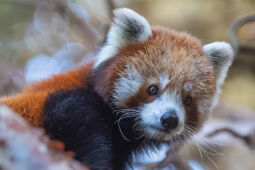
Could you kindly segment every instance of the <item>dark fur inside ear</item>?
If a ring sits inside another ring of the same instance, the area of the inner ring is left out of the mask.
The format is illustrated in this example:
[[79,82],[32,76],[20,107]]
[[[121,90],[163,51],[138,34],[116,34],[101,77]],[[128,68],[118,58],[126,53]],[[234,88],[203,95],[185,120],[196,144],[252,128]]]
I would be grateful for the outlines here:
[[212,63],[214,67],[215,71],[216,71],[218,72],[221,68],[227,58],[226,58],[223,56],[222,55],[220,51],[212,51],[209,56]]
[[106,44],[102,47],[97,56],[97,59],[93,67],[96,68],[103,62],[115,56],[119,48],[120,48],[128,44],[135,43],[137,43],[145,41],[150,37],[152,36],[152,32],[151,27],[147,20],[142,16],[132,10],[125,8],[121,8],[114,11],[114,19],[112,24],[107,35]]
[[117,22],[116,25],[121,30],[121,34],[122,38],[130,42],[134,42],[139,41],[140,35],[142,35],[143,32],[145,28],[145,26],[140,23],[139,24],[137,20],[127,17],[129,16],[122,16],[120,19],[123,21],[120,23]]
[[[152,35],[151,27],[150,26],[148,22],[144,17],[133,11],[129,9],[125,8],[121,8],[114,11],[114,15],[115,15],[113,23],[110,30],[108,34],[108,43],[113,44],[118,43],[113,41],[115,41],[119,38],[121,38],[120,42],[131,43],[135,43],[141,41],[145,41],[148,37]],[[113,38],[118,38],[116,39]]]
[[223,42],[215,42],[203,46],[203,49],[205,53],[209,58],[214,68],[215,74],[218,80],[217,82],[221,85],[224,81],[227,74],[227,72],[229,68],[232,63],[234,57],[234,53],[232,48],[230,45],[230,44]]

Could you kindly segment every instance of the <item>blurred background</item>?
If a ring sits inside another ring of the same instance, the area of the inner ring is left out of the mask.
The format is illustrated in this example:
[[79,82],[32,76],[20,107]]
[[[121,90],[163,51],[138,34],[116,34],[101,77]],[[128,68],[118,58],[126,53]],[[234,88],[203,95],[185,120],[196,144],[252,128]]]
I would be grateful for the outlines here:
[[209,170],[213,169],[224,170],[254,170],[255,164],[255,59],[255,0],[249,0],[133,0],[27,0],[0,0],[0,95],[11,95],[17,93],[26,85],[30,83],[70,69],[93,59],[97,50],[103,42],[112,17],[113,8],[125,7],[132,8],[146,18],[153,25],[161,25],[182,31],[188,32],[201,39],[204,44],[216,41],[230,41],[236,51],[236,57],[222,91],[222,95],[219,103],[204,129],[183,147],[174,159],[166,159],[172,157],[164,152],[169,148],[164,148],[160,153],[136,161],[135,166],[139,169],[146,168],[186,169]]

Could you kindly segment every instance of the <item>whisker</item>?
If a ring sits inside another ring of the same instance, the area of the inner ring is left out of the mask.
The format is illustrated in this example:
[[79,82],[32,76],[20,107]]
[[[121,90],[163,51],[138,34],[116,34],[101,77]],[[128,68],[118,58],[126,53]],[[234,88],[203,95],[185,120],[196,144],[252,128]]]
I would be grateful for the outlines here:
[[113,124],[118,123],[118,127],[121,134],[124,140],[129,141],[130,141],[124,134],[120,126],[120,121],[126,118],[134,117],[136,116],[135,113],[139,113],[138,109],[137,111],[138,108],[126,108],[128,109],[123,108],[125,109],[114,110],[114,112],[116,115],[117,116],[122,113],[124,115],[121,115],[119,119],[114,122],[115,123]]
[[204,149],[201,148],[201,150],[210,161],[215,167],[217,170],[218,170],[218,166],[216,164],[207,154]]
[[[222,153],[218,152],[214,146],[205,139],[200,136],[195,136],[198,138],[198,142],[194,142],[197,147],[202,160],[204,159],[203,157],[203,153],[213,165],[217,170],[218,168],[216,164],[213,160],[209,155],[215,156],[215,155],[219,156],[217,155],[225,155]],[[199,130],[187,124],[185,124],[185,130],[184,128],[185,133],[187,133],[191,135],[192,135]],[[208,150],[212,151],[214,153],[209,152]]]
[[[203,147],[204,147],[212,151],[214,153],[212,153],[208,151],[207,150],[208,154],[215,155],[224,155],[224,154],[217,151],[215,146],[214,146],[204,138],[200,136],[196,136],[201,144],[202,146]],[[185,127],[191,131],[194,131],[191,129],[193,128],[189,126]]]
[[200,122],[187,121],[185,121],[185,122],[193,124],[200,125]]
[[130,140],[126,138],[122,131],[120,127],[119,120],[118,123],[119,130],[124,140],[129,141],[130,141]]
[[201,160],[203,160],[203,156],[200,148],[198,145],[200,145],[195,142],[195,144],[197,147],[201,157]]

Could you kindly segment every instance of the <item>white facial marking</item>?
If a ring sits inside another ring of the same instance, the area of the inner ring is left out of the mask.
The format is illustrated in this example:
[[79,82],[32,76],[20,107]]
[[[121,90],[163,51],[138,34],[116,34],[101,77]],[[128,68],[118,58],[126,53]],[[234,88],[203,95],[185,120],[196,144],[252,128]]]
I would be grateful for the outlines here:
[[141,124],[145,126],[145,132],[152,136],[156,135],[160,133],[156,129],[150,128],[146,128],[146,127],[151,126],[157,127],[158,128],[162,128],[162,126],[160,120],[164,113],[170,109],[174,109],[179,119],[179,123],[177,128],[173,130],[171,134],[164,136],[167,138],[169,138],[173,136],[173,134],[180,134],[184,127],[185,113],[184,107],[183,107],[180,96],[175,92],[171,93],[167,92],[165,92],[157,99],[156,99],[152,102],[144,105],[141,111]]
[[160,81],[161,89],[164,89],[170,81],[169,78],[168,74],[166,73],[161,73],[159,77]]
[[137,70],[135,67],[131,66],[127,66],[127,67],[124,72],[125,74],[125,75],[120,77],[119,79],[115,84],[115,91],[113,95],[113,98],[116,105],[118,106],[122,105],[125,101],[127,99],[133,95],[138,91],[142,84],[143,84],[144,80],[142,76]]
[[114,20],[107,35],[106,43],[104,47],[102,47],[97,56],[97,58],[93,66],[94,70],[96,68],[102,63],[110,58],[115,56],[119,48],[120,48],[128,44],[133,43],[141,42],[147,40],[151,35],[152,37],[152,31],[150,25],[146,19],[142,16],[132,10],[125,8],[119,8],[121,9],[114,10],[114,16],[115,14]]
[[184,85],[184,89],[186,92],[190,92],[192,90],[192,86],[193,86],[191,82],[186,82]]

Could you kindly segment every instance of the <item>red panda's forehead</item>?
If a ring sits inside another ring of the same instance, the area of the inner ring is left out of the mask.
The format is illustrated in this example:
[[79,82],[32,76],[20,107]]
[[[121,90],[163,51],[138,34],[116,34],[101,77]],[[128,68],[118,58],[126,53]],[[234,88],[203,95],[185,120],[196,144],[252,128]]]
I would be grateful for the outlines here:
[[[118,55],[119,59],[116,60],[119,70],[115,70],[116,78],[119,79],[115,81],[115,92],[114,97],[118,97],[118,102],[125,101],[126,105],[129,101],[141,105],[154,100],[146,95],[146,88],[151,84],[156,84],[168,91],[172,90],[177,91],[182,95],[185,84],[192,84],[194,95],[202,99],[208,99],[212,97],[215,91],[215,78],[213,72],[213,68],[208,58],[204,54],[202,50],[202,46],[199,40],[185,33],[179,33],[172,31],[170,31],[159,28],[153,30],[153,37],[143,43],[139,44],[126,46],[125,48],[121,49]],[[125,93],[126,95],[121,95]]]
[[201,44],[199,40],[185,33],[180,33],[162,28],[157,28],[153,30],[153,36],[143,43],[134,45],[130,45],[121,49],[119,55],[125,66],[123,67],[130,67],[134,68],[146,79],[155,78],[159,79],[159,76],[163,74],[167,74],[172,80],[175,79],[175,82],[181,82],[188,79],[193,80],[197,78],[201,74],[208,74],[212,75],[213,70],[208,58],[204,55]]

